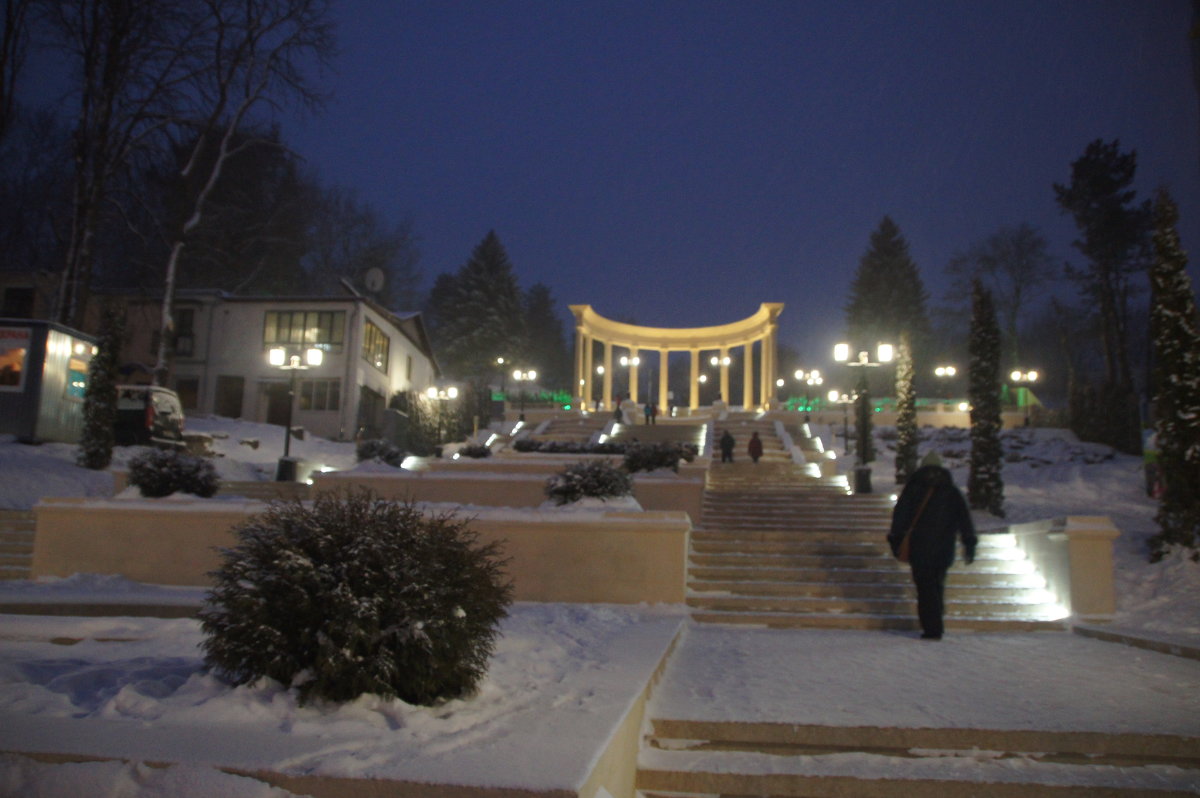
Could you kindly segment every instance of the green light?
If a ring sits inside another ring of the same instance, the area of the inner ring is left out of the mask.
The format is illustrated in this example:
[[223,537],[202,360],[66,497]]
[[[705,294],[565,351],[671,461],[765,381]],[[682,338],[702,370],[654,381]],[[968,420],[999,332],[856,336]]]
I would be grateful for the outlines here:
[[563,405],[563,410],[571,410],[572,406],[570,404],[567,404]]

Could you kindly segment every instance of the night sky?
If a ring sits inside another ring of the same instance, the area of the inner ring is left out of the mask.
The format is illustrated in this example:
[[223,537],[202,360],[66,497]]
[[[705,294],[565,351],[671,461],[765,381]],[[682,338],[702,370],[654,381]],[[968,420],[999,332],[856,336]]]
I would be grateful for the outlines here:
[[[319,117],[281,119],[284,136],[325,182],[351,188],[389,220],[411,219],[420,242],[426,289],[437,274],[458,269],[491,228],[506,246],[522,288],[543,281],[562,305],[590,303],[601,315],[652,326],[702,326],[744,319],[763,302],[784,302],[780,339],[818,367],[842,333],[847,288],[872,232],[886,213],[900,225],[936,306],[942,300],[943,268],[953,254],[1004,226],[1028,222],[1046,233],[1056,257],[1080,262],[1070,245],[1076,231],[1055,203],[1051,183],[1069,181],[1069,164],[1097,137],[1137,150],[1139,199],[1165,183],[1180,204],[1183,246],[1200,254],[1200,122],[1190,43],[1191,5],[1187,0],[1048,0],[865,2],[670,1],[340,0],[334,3],[340,50],[325,84],[333,97]],[[1064,284],[1057,293],[1075,299],[1074,289]]]
[[1069,164],[1097,137],[1137,150],[1139,198],[1166,183],[1181,207],[1183,246],[1195,249],[1200,233],[1200,127],[1188,34],[1192,12],[1187,0],[976,2],[383,2],[344,0],[337,7],[341,53],[328,83],[334,95],[323,116],[287,125],[286,134],[325,180],[353,188],[391,219],[410,218],[420,239],[426,287],[438,273],[458,269],[490,228],[505,244],[523,288],[544,281],[561,304],[590,303],[602,315],[654,326],[700,326],[742,319],[765,301],[784,302],[780,339],[813,360],[825,360],[841,332],[847,287],[872,232],[886,213],[898,223],[937,305],[944,265],[955,252],[1002,227],[1027,222],[1043,230],[1059,259],[1073,258],[1074,225],[1060,213],[1050,184],[1069,180]]

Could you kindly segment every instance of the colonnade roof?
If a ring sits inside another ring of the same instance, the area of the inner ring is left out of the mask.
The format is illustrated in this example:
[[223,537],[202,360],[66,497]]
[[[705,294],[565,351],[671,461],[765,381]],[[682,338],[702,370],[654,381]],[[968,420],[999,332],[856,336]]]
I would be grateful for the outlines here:
[[730,348],[755,342],[767,335],[784,307],[783,303],[763,303],[754,314],[742,320],[720,325],[689,328],[670,328],[648,327],[620,322],[606,318],[595,312],[590,305],[569,305],[575,317],[577,330],[596,339],[618,346],[629,348],[678,350]]

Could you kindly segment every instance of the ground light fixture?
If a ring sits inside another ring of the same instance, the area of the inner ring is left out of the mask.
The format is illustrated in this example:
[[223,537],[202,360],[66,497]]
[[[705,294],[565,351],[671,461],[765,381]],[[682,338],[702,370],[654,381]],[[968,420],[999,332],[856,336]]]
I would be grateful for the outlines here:
[[307,348],[301,351],[284,347],[273,347],[268,352],[268,364],[287,372],[289,376],[288,398],[285,428],[285,443],[283,456],[277,463],[276,481],[296,482],[297,462],[290,457],[290,447],[297,372],[322,365],[323,359],[323,350],[313,347]]

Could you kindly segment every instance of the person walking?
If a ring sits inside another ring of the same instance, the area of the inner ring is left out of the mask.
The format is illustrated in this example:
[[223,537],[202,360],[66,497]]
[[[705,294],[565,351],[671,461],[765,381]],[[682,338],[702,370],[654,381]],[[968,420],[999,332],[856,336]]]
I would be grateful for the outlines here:
[[947,571],[955,559],[956,538],[962,537],[965,565],[973,563],[977,540],[971,515],[963,495],[954,484],[951,473],[943,467],[940,456],[935,450],[924,457],[918,469],[909,478],[894,509],[887,540],[895,556],[909,563],[917,592],[918,614],[924,640],[940,640],[944,632],[944,591]]
[[733,454],[736,443],[734,436],[727,430],[724,430],[722,435],[719,440],[719,443],[722,454],[721,460],[722,464],[726,462],[733,463]]
[[754,431],[748,443],[748,453],[753,462],[756,464],[763,453],[763,443],[759,436],[757,431]]

